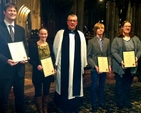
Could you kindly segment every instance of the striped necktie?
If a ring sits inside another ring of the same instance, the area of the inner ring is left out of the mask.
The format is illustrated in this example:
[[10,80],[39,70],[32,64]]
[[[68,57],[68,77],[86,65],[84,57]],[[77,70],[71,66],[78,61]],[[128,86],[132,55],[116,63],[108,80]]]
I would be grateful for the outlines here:
[[10,25],[8,26],[10,30],[10,35],[13,42],[14,42],[14,33],[12,29],[13,25]]

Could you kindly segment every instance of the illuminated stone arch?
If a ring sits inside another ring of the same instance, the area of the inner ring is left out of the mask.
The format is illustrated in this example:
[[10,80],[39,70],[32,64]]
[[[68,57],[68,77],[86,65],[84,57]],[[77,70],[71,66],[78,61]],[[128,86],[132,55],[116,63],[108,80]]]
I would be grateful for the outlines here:
[[[38,29],[40,26],[40,0],[19,0],[21,1],[17,2],[18,10],[19,8],[17,16],[16,23],[24,27],[26,31],[27,36],[28,34],[29,33],[31,29]],[[28,28],[28,24],[30,23],[31,28],[29,30]],[[29,19],[27,18],[30,17]]]

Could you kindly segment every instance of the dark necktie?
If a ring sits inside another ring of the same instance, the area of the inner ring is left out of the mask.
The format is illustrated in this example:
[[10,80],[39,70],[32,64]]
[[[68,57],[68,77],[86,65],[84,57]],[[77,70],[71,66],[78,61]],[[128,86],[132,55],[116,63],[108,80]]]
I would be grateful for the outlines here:
[[12,29],[13,25],[9,25],[10,33],[11,38],[14,43],[14,33]]

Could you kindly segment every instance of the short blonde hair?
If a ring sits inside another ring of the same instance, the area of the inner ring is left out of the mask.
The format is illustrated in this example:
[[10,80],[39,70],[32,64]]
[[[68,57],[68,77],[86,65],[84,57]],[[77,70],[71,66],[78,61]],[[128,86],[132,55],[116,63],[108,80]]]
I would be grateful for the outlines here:
[[94,33],[96,33],[97,29],[102,28],[104,28],[104,24],[100,22],[97,22],[94,26],[93,31],[94,29]]
[[68,21],[69,17],[76,17],[77,21],[78,19],[78,18],[76,14],[69,14],[67,18]]

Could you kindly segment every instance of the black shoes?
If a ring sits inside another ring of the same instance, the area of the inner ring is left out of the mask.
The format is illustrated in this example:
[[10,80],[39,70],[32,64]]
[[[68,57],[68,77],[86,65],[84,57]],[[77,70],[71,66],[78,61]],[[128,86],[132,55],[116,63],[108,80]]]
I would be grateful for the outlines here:
[[119,110],[121,110],[125,107],[123,106],[119,105],[117,106]]
[[109,111],[108,106],[107,108],[104,104],[100,104],[97,108],[97,106],[92,106],[92,108],[91,112],[95,112],[93,113],[97,112],[98,108],[99,107],[100,107],[105,110],[108,111]]
[[126,108],[131,109],[132,109],[132,105],[125,105]]
[[132,105],[117,105],[118,109],[121,110],[124,108],[132,109]]
[[92,106],[92,108],[91,112],[97,112],[97,106]]
[[109,110],[108,107],[107,108],[104,104],[100,104],[99,107],[103,108],[101,109]]

